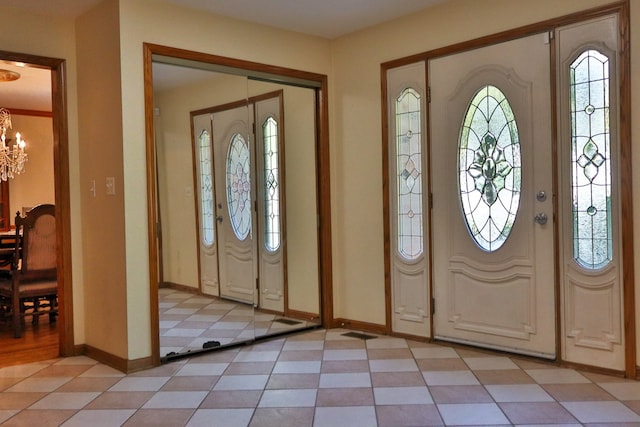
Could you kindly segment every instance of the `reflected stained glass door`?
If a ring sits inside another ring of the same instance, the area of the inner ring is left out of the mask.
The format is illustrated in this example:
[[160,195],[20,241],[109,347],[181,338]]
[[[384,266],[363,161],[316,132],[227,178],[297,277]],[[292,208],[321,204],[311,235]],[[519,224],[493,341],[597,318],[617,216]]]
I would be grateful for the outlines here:
[[220,296],[230,299],[251,304],[255,303],[256,265],[256,243],[254,234],[255,212],[254,207],[255,195],[253,171],[254,158],[252,141],[248,132],[252,125],[249,121],[253,116],[252,107],[242,106],[214,113],[213,121],[216,206],[215,205],[219,258]]

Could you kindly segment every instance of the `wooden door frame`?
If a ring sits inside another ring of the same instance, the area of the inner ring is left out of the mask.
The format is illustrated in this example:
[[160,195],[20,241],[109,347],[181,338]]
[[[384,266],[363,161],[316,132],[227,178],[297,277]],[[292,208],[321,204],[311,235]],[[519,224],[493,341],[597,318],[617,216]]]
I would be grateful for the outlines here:
[[76,354],[74,339],[73,313],[72,274],[70,200],[68,125],[66,83],[66,60],[14,52],[0,51],[0,60],[26,64],[30,66],[50,70],[51,74],[53,146],[54,178],[57,252],[57,264],[59,312],[58,321],[59,351],[60,356],[72,356]]
[[159,316],[158,307],[158,275],[157,268],[159,256],[156,237],[158,230],[156,219],[157,196],[156,187],[155,141],[153,91],[153,55],[157,55],[207,63],[275,77],[280,76],[293,81],[299,80],[314,81],[318,86],[316,90],[316,171],[316,188],[318,223],[318,253],[320,310],[322,326],[328,328],[333,323],[332,250],[331,218],[329,128],[328,99],[328,79],[326,75],[237,59],[150,43],[143,43],[144,92],[145,110],[148,236],[149,254],[149,274],[152,365],[157,366],[160,362]]
[[[386,73],[390,69],[417,62],[424,61],[427,68],[426,87],[429,81],[428,64],[431,59],[475,49],[546,31],[553,31],[560,27],[585,21],[606,15],[617,14],[619,18],[619,29],[620,45],[619,49],[620,127],[620,193],[621,229],[623,313],[625,352],[625,364],[624,375],[630,378],[636,378],[640,370],[637,365],[636,356],[635,282],[633,236],[633,216],[631,116],[631,79],[630,56],[630,0],[623,0],[612,4],[582,11],[467,41],[439,48],[387,62],[381,64],[382,157],[383,161],[383,201],[385,256],[386,332],[392,335],[391,324],[391,258],[389,241],[391,237],[389,203],[389,187],[390,183],[388,149],[390,143],[389,138]],[[560,283],[558,266],[556,264],[556,336],[558,360],[562,362],[561,329]],[[553,162],[557,165],[557,110],[554,102],[552,106]],[[551,50],[551,76],[555,75],[556,68],[555,51]],[[551,78],[552,101],[557,99],[555,78]],[[556,241],[554,250],[558,255],[558,224],[554,221],[554,230]],[[554,194],[556,194],[558,182],[556,168],[554,168]],[[430,151],[429,133],[427,131],[426,148]],[[429,283],[432,284],[432,264],[429,268]],[[428,243],[433,251],[433,242],[430,234]],[[427,127],[430,120],[429,105],[427,111]],[[557,203],[554,209],[554,217],[558,217]],[[433,298],[433,288],[430,284],[430,293]],[[433,319],[431,325],[431,336],[433,336]],[[430,158],[428,157],[427,166],[430,170]],[[428,188],[429,195],[432,188]]]

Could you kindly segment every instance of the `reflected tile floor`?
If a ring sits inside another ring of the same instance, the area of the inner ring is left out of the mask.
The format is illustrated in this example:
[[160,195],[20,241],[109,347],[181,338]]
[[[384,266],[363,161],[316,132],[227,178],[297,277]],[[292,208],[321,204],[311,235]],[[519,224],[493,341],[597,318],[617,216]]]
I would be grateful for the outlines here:
[[10,367],[0,369],[0,424],[8,426],[87,426],[312,426],[316,427],[481,425],[562,426],[640,426],[640,382],[557,367],[551,364],[485,352],[382,336],[367,339],[345,336],[347,329],[316,330],[177,360],[155,368],[127,375],[83,356]]
[[185,353],[196,350],[201,350],[204,344],[211,341],[216,341],[222,345],[231,344],[254,339],[254,337],[280,333],[291,330],[299,329],[309,326],[308,322],[292,319],[288,319],[269,313],[262,313],[254,310],[252,305],[211,297],[189,293],[169,288],[160,288],[159,293],[160,352],[161,357],[174,353]]

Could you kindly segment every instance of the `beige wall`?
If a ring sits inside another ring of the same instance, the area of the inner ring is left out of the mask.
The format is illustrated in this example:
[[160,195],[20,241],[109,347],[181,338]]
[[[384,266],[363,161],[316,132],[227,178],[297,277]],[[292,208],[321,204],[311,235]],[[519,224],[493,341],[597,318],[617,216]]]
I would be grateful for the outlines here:
[[[84,305],[85,309],[86,344],[125,359],[129,357],[126,338],[130,332],[128,326],[132,320],[128,315],[127,283],[125,275],[126,253],[123,231],[125,227],[123,180],[123,134],[121,113],[123,100],[120,95],[120,77],[118,19],[118,0],[107,0],[77,20],[78,87],[81,187],[82,214],[85,291]],[[105,177],[115,177],[115,195],[106,195]],[[89,189],[95,181],[95,196]],[[144,191],[139,197],[144,198]]]
[[83,256],[81,248],[82,242],[81,215],[79,194],[81,185],[79,179],[79,147],[77,109],[76,44],[74,23],[72,19],[33,14],[3,6],[2,11],[3,24],[0,29],[0,36],[3,51],[65,59],[66,96],[68,119],[69,151],[69,166],[71,230],[73,294],[74,336],[76,343],[83,343],[85,334],[84,321],[83,267],[82,269]]
[[53,144],[52,119],[47,117],[25,116],[12,114],[13,132],[19,131],[26,142],[26,149],[28,160],[23,173],[9,180],[10,210],[10,223],[14,225],[16,211],[22,211],[22,207],[30,207],[46,203],[55,204],[54,172],[53,165]]
[[121,2],[120,18],[121,38],[126,41],[121,49],[123,109],[122,114],[123,119],[125,199],[127,269],[126,273],[128,310],[128,357],[134,359],[150,355],[149,288],[146,202],[145,145],[142,44],[148,42],[230,57],[326,74],[330,71],[330,57],[329,42],[320,38],[298,35],[270,28],[219,17],[196,11],[187,10],[149,0],[129,0]]

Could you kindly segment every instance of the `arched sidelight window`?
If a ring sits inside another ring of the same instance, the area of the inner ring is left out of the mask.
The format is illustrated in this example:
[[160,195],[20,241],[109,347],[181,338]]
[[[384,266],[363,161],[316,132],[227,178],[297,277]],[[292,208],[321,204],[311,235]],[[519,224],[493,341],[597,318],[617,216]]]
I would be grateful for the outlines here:
[[604,267],[613,259],[613,240],[611,204],[612,179],[611,172],[609,100],[609,58],[595,50],[585,50],[570,65],[571,160],[572,164],[571,172],[573,232],[573,258],[581,266],[588,269],[598,269]]
[[423,254],[423,205],[422,174],[421,95],[413,88],[405,88],[396,100],[396,149],[397,175],[396,179],[397,191],[397,243],[400,256],[407,260],[416,260]]
[[214,220],[214,199],[213,188],[211,136],[207,130],[203,130],[198,139],[200,169],[200,179],[201,217],[201,235],[202,243],[208,247],[213,246],[215,237]]
[[232,136],[228,151],[226,165],[226,184],[229,215],[233,231],[239,240],[245,240],[251,231],[251,201],[250,168],[250,154],[248,146],[241,134],[237,133]]
[[270,252],[274,252],[279,249],[281,242],[280,209],[280,180],[279,157],[279,145],[278,122],[270,115],[263,124],[264,171],[265,227],[264,231],[265,235],[265,249]]
[[506,241],[515,222],[520,200],[521,184],[521,153],[518,130],[512,108],[503,92],[495,86],[487,85],[478,90],[471,101],[464,117],[459,139],[458,162],[460,201],[469,233],[477,245],[484,251],[491,252],[498,250]]

